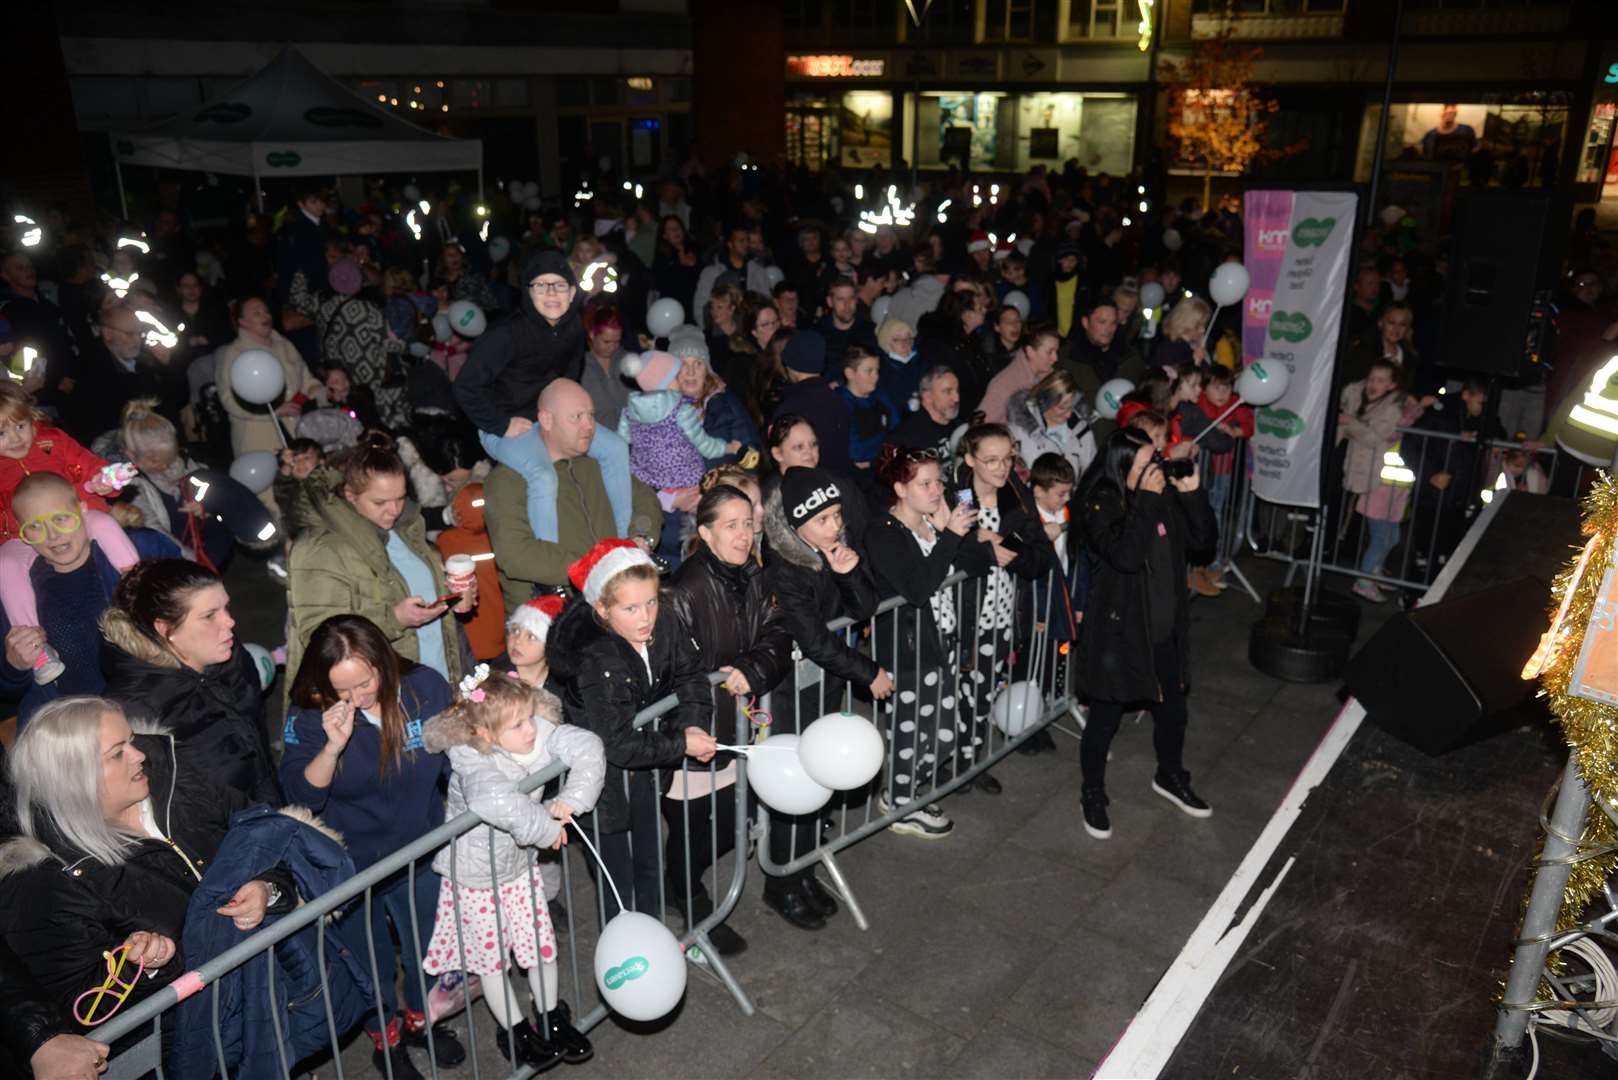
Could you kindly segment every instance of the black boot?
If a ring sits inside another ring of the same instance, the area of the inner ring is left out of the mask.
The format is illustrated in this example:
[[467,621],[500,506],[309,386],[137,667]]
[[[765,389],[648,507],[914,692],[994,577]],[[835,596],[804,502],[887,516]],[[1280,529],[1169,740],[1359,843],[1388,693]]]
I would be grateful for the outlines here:
[[570,1009],[565,1002],[558,1001],[556,1007],[546,1014],[545,1021],[550,1027],[550,1043],[558,1048],[562,1060],[571,1065],[583,1064],[593,1056],[593,1047],[587,1037],[572,1025]]
[[495,1039],[498,1050],[513,1065],[528,1065],[533,1067],[536,1073],[543,1072],[559,1064],[563,1059],[562,1051],[554,1038],[548,1040],[525,1019],[512,1026],[511,1034],[516,1044],[515,1058],[504,1026],[497,1027]]
[[811,869],[803,879],[802,890],[809,903],[823,916],[828,918],[837,914],[840,908],[834,894],[821,883]]
[[[431,1051],[436,1065],[442,1068],[455,1068],[466,1060],[466,1052],[453,1029],[446,1022],[431,1025]],[[401,1037],[405,1046],[429,1052],[426,1018],[424,1014],[411,1014],[408,1009],[401,1012]]]
[[791,887],[774,892],[767,888],[764,894],[764,903],[798,929],[813,931],[825,928],[825,919],[804,894],[803,890],[794,883]]

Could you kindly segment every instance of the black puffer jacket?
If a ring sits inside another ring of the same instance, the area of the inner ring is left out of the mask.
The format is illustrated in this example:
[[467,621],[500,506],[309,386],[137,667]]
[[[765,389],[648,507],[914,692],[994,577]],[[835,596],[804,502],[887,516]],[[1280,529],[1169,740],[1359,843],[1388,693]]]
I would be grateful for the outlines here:
[[[753,697],[761,697],[775,688],[791,670],[792,636],[782,612],[770,593],[762,569],[751,559],[740,567],[725,564],[700,543],[696,552],[682,563],[664,590],[663,601],[698,647],[701,667],[709,671],[730,665],[747,679]],[[734,732],[735,704],[733,696],[721,692],[716,698],[718,712],[716,734],[721,741],[729,741]]]
[[76,1034],[75,1026],[61,1009],[49,1001],[45,991],[10,947],[0,939],[0,1068],[5,1076],[27,1076],[30,1059],[42,1045],[59,1034]]
[[468,359],[453,384],[455,400],[467,417],[481,430],[503,436],[511,418],[535,419],[539,395],[550,382],[563,377],[576,379],[581,372],[586,338],[577,303],[553,326],[535,308],[526,294],[519,309],[488,328],[476,341]]
[[[1211,546],[1217,530],[1206,497],[1200,489],[1185,495],[1169,487],[1161,494],[1138,491],[1127,501],[1114,487],[1100,485],[1077,502],[1080,529],[1092,568],[1090,586],[1080,638],[1080,688],[1087,699],[1123,703],[1160,701],[1162,679],[1173,679],[1183,690],[1189,686],[1189,606],[1186,587],[1186,550]],[[1176,599],[1174,638],[1179,660],[1177,672],[1159,672],[1154,668],[1148,584],[1152,543],[1169,543],[1168,571]]]
[[[57,1007],[71,1015],[73,1000],[85,990],[100,985],[107,973],[101,950],[112,948],[137,931],[157,932],[180,943],[190,897],[225,836],[231,814],[249,804],[239,793],[214,785],[207,770],[176,762],[176,740],[149,731],[135,735],[135,745],[144,755],[154,819],[171,842],[142,838],[121,865],[107,866],[80,851],[47,820],[37,823],[39,839],[17,837],[0,846],[0,934]],[[167,965],[141,978],[129,1002],[144,998],[188,970],[185,958],[178,954]],[[298,901],[291,877],[280,871],[271,876],[283,895],[275,911],[289,910]]]
[[[648,655],[653,676],[648,678],[647,664],[632,645],[599,623],[591,605],[575,600],[552,625],[546,648],[552,682],[560,683],[566,720],[595,733],[603,742],[609,769],[596,810],[602,832],[623,832],[631,825],[625,783],[651,785],[651,769],[663,769],[662,782],[665,787],[685,756],[684,728],[695,726],[709,732],[712,715],[712,695],[698,648],[667,606],[660,606]],[[633,725],[635,714],[672,692],[678,696],[679,706],[650,724],[638,729]]]
[[174,736],[185,773],[208,776],[213,783],[239,792],[246,804],[264,802],[276,807],[284,804],[266,731],[263,696],[254,662],[239,642],[229,660],[198,672],[180,663],[176,657],[143,632],[121,611],[112,607],[102,616],[102,669],[108,680],[103,695],[123,706],[132,723],[160,724]]
[[787,523],[778,484],[765,500],[766,567],[763,579],[779,607],[799,653],[821,667],[829,677],[824,699],[830,703],[842,694],[842,685],[833,681],[842,679],[864,689],[878,676],[879,664],[848,646],[841,632],[828,631],[827,622],[844,616],[858,622],[870,618],[879,600],[868,563],[863,559],[849,574],[834,574],[822,555],[805,543]]

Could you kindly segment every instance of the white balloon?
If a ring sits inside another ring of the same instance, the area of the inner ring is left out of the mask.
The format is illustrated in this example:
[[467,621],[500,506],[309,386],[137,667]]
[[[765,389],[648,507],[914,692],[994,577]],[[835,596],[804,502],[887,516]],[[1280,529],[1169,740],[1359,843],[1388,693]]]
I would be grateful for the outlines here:
[[783,281],[785,276],[783,270],[778,266],[773,266],[766,267],[765,276],[772,289]]
[[1181,248],[1183,241],[1180,233],[1176,229],[1170,228],[1164,231],[1162,238],[1163,244],[1166,249],[1170,251],[1177,251]]
[[1110,420],[1116,418],[1123,398],[1134,390],[1134,385],[1129,379],[1115,378],[1105,383],[1098,389],[1095,410],[1102,418]]
[[1289,384],[1290,370],[1283,363],[1258,361],[1251,364],[1238,376],[1235,385],[1236,392],[1245,404],[1261,407],[1272,404],[1284,396]]
[[647,325],[654,337],[667,337],[677,328],[682,325],[685,315],[683,307],[677,299],[665,297],[654,302],[648,310]]
[[448,319],[453,330],[466,338],[474,338],[482,334],[487,326],[487,319],[481,308],[471,301],[462,299],[453,302],[448,308]]
[[1015,737],[1039,722],[1044,713],[1044,700],[1038,685],[1031,681],[1021,681],[1004,688],[996,697],[992,706],[991,717],[995,725],[1009,737]]
[[492,262],[499,263],[505,260],[511,254],[511,243],[509,239],[503,236],[495,236],[488,242],[488,252]]
[[269,488],[278,473],[278,458],[272,451],[249,451],[235,459],[228,470],[230,476],[256,494]]
[[523,199],[522,204],[524,210],[532,213],[536,213],[542,210],[542,203],[540,198],[536,195],[529,195]]
[[261,689],[267,691],[274,681],[276,674],[276,665],[270,652],[261,645],[254,643],[244,643],[243,647],[252,659],[261,685]]
[[1139,297],[1142,308],[1159,309],[1166,298],[1166,291],[1160,282],[1152,281],[1141,285],[1139,292]]
[[285,375],[276,357],[268,351],[259,349],[249,349],[239,354],[232,362],[230,376],[231,389],[239,400],[253,404],[267,404],[279,396],[285,388]]
[[748,754],[747,779],[761,801],[779,813],[790,815],[808,814],[818,810],[830,800],[833,790],[814,781],[805,770],[798,751],[801,736],[795,734],[779,734],[770,736],[756,744]]
[[881,771],[885,756],[883,739],[876,727],[863,717],[843,711],[826,715],[807,726],[800,736],[798,755],[805,772],[817,783],[834,790],[852,790],[867,784]]
[[413,204],[421,200],[421,192],[418,186],[412,183],[404,186],[403,192],[404,198]]
[[453,327],[448,314],[444,312],[439,312],[432,318],[432,325],[436,339],[440,342],[447,343],[453,339],[454,333]]
[[1019,313],[1024,320],[1028,319],[1031,311],[1031,304],[1028,296],[1022,290],[1011,290],[1004,298],[1003,303],[1016,308]]
[[892,297],[888,295],[881,295],[875,299],[871,305],[871,315],[873,323],[878,326],[887,318],[892,301]]
[[657,919],[641,912],[621,911],[605,926],[596,946],[594,964],[596,982],[606,1004],[625,1018],[638,1021],[652,1021],[664,1017],[677,1006],[686,989],[687,977],[686,962],[675,936]]
[[1249,272],[1241,262],[1225,262],[1217,268],[1210,282],[1210,295],[1217,305],[1228,307],[1240,303],[1245,296],[1250,283]]

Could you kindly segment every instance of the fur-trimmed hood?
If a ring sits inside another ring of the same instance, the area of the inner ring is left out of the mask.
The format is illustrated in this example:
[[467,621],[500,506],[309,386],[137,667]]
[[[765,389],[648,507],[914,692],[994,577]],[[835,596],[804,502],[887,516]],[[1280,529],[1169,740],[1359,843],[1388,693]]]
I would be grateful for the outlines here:
[[[770,551],[776,556],[802,569],[817,573],[827,568],[822,555],[801,538],[786,520],[780,484],[776,483],[765,499],[764,535]],[[846,542],[846,530],[843,538]]]
[[[431,753],[443,753],[460,746],[465,746],[485,755],[494,749],[471,723],[465,709],[453,707],[424,722],[422,735],[425,748]],[[533,690],[535,705],[534,716],[554,724],[562,724],[562,707],[560,699],[547,689],[537,688]]]
[[139,662],[161,668],[178,669],[181,665],[179,659],[170,651],[138,627],[127,613],[117,607],[108,607],[100,617],[99,625],[105,641]]

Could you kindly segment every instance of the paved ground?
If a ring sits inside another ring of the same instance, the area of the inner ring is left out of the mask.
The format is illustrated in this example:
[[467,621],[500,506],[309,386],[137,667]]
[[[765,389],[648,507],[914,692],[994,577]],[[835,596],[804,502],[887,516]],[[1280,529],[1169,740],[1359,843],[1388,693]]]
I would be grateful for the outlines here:
[[[1077,743],[1059,735],[1060,754],[1012,758],[997,771],[1006,793],[952,798],[946,807],[958,822],[954,836],[937,843],[884,834],[851,849],[842,863],[872,925],[863,934],[844,913],[818,934],[794,931],[762,905],[756,873],[731,923],[752,945],[731,967],[758,1008],[746,1019],[719,983],[694,971],[687,1000],[671,1022],[649,1031],[609,1021],[594,1031],[598,1056],[580,1070],[618,1077],[1075,1077],[1088,1075],[1122,1031],[1250,845],[1339,708],[1335,686],[1290,686],[1259,675],[1247,662],[1247,632],[1258,608],[1236,590],[1193,606],[1194,686],[1188,760],[1198,788],[1217,810],[1209,821],[1190,820],[1151,792],[1150,722],[1126,721],[1109,778],[1115,836],[1108,843],[1089,840],[1078,823]],[[234,607],[247,640],[278,641],[279,599],[257,570],[244,563],[233,575]],[[502,1075],[504,1064],[492,1048],[487,1012],[477,1005],[481,1075]],[[345,1072],[369,1075],[369,1045],[353,1045],[345,1055]],[[588,933],[580,941],[581,972],[588,981]],[[563,995],[579,998],[571,986],[565,948]],[[1254,569],[1261,587],[1274,582],[1268,566]],[[473,1077],[471,1062],[449,1075]]]

